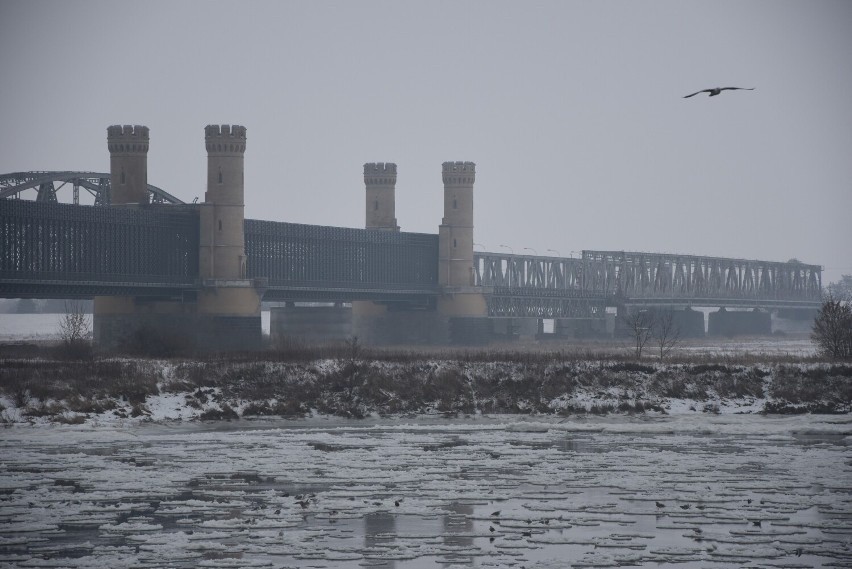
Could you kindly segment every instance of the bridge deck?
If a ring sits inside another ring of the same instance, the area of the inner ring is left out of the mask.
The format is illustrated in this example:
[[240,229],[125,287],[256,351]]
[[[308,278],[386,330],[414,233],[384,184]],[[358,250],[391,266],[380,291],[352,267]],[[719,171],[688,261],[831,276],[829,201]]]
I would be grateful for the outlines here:
[[[90,297],[96,295],[129,295],[186,298],[200,287],[198,254],[199,230],[197,206],[95,207],[0,198],[0,297]],[[483,288],[491,315],[559,317],[600,314],[605,305],[624,304],[773,307],[817,307],[821,297],[821,267],[814,265],[682,255],[585,250],[581,259],[486,253],[474,253],[475,285]],[[438,235],[245,220],[247,277],[267,279],[267,300],[335,301],[372,300],[430,304],[438,294]]]

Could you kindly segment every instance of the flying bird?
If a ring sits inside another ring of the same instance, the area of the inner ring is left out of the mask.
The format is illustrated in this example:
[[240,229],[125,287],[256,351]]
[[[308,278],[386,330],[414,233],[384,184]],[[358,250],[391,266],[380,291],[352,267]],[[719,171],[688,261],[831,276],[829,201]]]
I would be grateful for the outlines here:
[[710,97],[719,95],[722,91],[727,90],[755,90],[755,88],[726,87],[723,88],[718,87],[714,88],[706,89],[684,96],[683,98],[689,98],[701,93],[708,92]]

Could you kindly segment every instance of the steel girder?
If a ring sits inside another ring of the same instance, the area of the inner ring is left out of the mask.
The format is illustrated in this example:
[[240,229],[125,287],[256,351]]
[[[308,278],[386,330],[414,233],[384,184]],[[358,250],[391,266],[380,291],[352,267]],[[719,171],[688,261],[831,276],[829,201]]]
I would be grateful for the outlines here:
[[[81,187],[90,192],[95,198],[95,205],[109,205],[110,185],[110,173],[58,171],[33,171],[4,174],[0,175],[0,198],[14,198],[19,197],[21,192],[31,189],[38,189],[37,201],[56,201],[55,193],[65,185],[71,183],[74,189],[73,204],[79,204],[78,194]],[[181,200],[158,187],[148,184],[148,190],[151,203],[164,204],[184,204]],[[50,193],[51,188],[53,198],[43,197]],[[54,183],[61,183],[60,188],[55,188]]]
[[268,278],[267,299],[301,300],[412,299],[438,295],[438,235],[322,226],[253,220],[245,220],[245,241],[248,276]]
[[55,297],[92,296],[102,290],[114,294],[160,294],[167,290],[171,294],[195,287],[198,279],[198,258],[199,224],[197,212],[183,208],[144,207],[140,208],[108,208],[37,202],[26,200],[0,200],[0,292],[4,296],[51,296]]
[[519,291],[570,291],[620,299],[626,303],[713,305],[725,304],[751,306],[815,306],[821,301],[821,267],[797,262],[786,263],[697,256],[601,251],[584,251],[581,259],[474,252],[475,285],[486,287],[506,287]]
[[821,266],[794,262],[781,262],[683,255],[608,251],[583,251],[587,287],[622,296],[633,301],[647,301],[708,300],[719,303],[782,305],[797,303],[804,305],[819,304],[821,297]]
[[583,290],[583,263],[581,259],[531,256],[522,255],[474,252],[474,277],[476,286],[522,289]]

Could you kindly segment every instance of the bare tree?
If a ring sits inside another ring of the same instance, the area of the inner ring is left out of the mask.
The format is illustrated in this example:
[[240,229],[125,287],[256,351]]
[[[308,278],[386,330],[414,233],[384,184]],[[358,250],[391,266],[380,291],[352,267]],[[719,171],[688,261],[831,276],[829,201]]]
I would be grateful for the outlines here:
[[664,310],[657,313],[652,326],[652,334],[656,345],[659,349],[659,357],[661,362],[680,342],[680,328],[675,322],[673,310]]
[[63,342],[67,346],[75,346],[85,342],[91,334],[91,326],[88,314],[85,313],[83,302],[78,300],[70,300],[65,302],[65,313],[60,317],[59,324],[59,335]]
[[344,340],[344,347],[347,359],[348,359],[349,363],[354,364],[360,359],[362,350],[362,345],[357,335],[354,335]]
[[826,287],[829,295],[833,299],[848,303],[852,303],[852,275],[844,274],[839,281],[830,284]]
[[811,335],[812,340],[816,343],[821,353],[832,358],[852,358],[852,304],[834,298],[830,293],[820,308],[814,322]]
[[641,360],[643,349],[651,338],[653,329],[653,318],[650,312],[644,310],[630,313],[622,317],[622,318],[632,342],[632,347],[637,360]]

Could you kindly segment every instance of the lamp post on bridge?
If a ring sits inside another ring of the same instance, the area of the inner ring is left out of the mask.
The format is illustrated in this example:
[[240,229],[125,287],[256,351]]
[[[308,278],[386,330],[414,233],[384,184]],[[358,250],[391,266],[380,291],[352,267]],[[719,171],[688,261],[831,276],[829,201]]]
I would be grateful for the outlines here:
[[559,251],[552,249],[546,249],[546,252],[550,252],[555,253],[556,256],[559,257],[562,255],[559,252]]
[[528,247],[524,247],[523,250],[527,250],[532,251],[535,256],[538,256],[537,252],[535,249]]
[[511,254],[514,255],[514,251],[512,247],[508,246],[509,245],[499,244],[501,245],[497,245],[502,248],[506,248],[510,250]]

